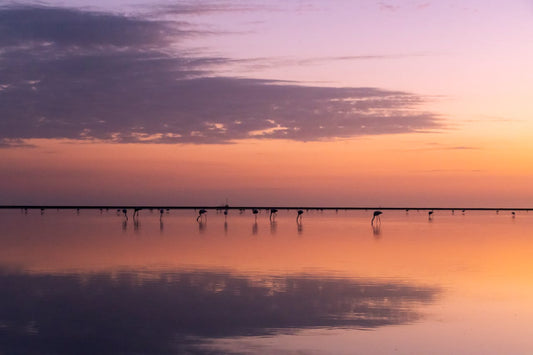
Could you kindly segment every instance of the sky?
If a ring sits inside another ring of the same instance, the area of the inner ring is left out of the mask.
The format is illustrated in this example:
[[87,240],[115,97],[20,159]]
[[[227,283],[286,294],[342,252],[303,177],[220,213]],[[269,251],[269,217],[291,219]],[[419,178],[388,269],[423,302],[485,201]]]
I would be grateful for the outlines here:
[[533,0],[496,1],[326,1],[312,0],[290,1],[102,1],[71,0],[67,1],[0,1],[0,204],[39,204],[220,205],[337,206],[532,207],[533,103],[530,89],[533,83]]

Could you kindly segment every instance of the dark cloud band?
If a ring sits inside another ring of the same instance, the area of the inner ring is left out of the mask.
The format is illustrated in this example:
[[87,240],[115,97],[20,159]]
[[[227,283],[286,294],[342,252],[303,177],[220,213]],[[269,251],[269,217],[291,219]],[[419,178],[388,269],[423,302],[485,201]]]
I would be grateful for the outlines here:
[[96,139],[118,142],[171,143],[227,143],[246,138],[262,138],[310,141],[378,134],[417,132],[440,128],[442,124],[437,114],[419,111],[424,98],[413,94],[369,88],[340,88],[304,86],[282,81],[271,81],[231,77],[218,77],[214,75],[217,67],[232,63],[229,58],[192,56],[169,45],[192,33],[184,24],[61,8],[25,7],[0,8],[0,98],[0,138],[4,142],[34,138]]

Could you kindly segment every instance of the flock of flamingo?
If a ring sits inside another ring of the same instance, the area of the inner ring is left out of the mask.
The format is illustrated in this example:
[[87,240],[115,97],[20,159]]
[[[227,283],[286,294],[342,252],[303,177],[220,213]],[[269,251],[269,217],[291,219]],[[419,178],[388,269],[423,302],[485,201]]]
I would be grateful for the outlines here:
[[[272,222],[275,218],[277,215],[278,209],[274,208],[270,208],[269,211],[269,220]],[[204,209],[200,209],[198,215],[196,219],[197,222],[200,222],[203,216],[206,216],[208,210]],[[304,211],[300,209],[300,210],[297,211],[296,223],[301,223],[302,216],[304,212]],[[259,209],[255,208],[252,208],[252,213],[254,216],[257,221],[257,216],[259,213]],[[228,214],[228,208],[225,208],[223,212],[223,213],[225,217],[226,218]],[[241,210],[241,214],[243,212],[242,208]]]
[[[370,224],[374,227],[381,225],[381,215],[384,213],[380,210],[374,210]],[[208,210],[206,208],[198,209],[198,215],[195,220],[200,223],[204,222],[206,218]],[[272,223],[275,219],[279,209],[273,208],[266,208],[269,213],[269,218]],[[124,217],[126,223],[128,220],[128,211],[127,207],[122,209],[117,209],[117,215],[122,214]],[[301,224],[304,211],[303,209],[297,209],[296,223]],[[219,211],[222,210],[225,217],[225,219],[228,215],[230,207],[227,205],[215,208]],[[139,215],[139,212],[144,208],[136,207],[133,209],[133,213],[132,217],[135,222]],[[250,208],[256,220],[261,209],[255,208]],[[431,221],[434,214],[434,210],[429,210],[427,215],[429,220]],[[161,222],[165,211],[163,208],[159,209],[160,220]],[[248,208],[239,208],[241,214]],[[513,210],[511,213],[512,218],[515,218],[516,214]],[[41,215],[44,215],[44,208],[40,208]],[[461,209],[463,216],[467,209]],[[28,208],[23,208],[23,212],[27,213]],[[455,214],[455,210],[453,208],[450,213]],[[78,215],[81,208],[76,208]],[[409,209],[405,209],[406,213],[409,213]],[[500,210],[495,210],[498,215]],[[103,208],[100,208],[100,212],[102,212]],[[169,212],[169,207],[166,211]]]

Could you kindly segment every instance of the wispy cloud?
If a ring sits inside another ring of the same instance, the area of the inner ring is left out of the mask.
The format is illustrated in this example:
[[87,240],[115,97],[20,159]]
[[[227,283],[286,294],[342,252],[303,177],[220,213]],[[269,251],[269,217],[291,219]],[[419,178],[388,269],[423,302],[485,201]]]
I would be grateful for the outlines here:
[[20,139],[0,139],[0,149],[5,148],[33,148],[37,147],[35,145],[26,143],[24,140]]
[[280,10],[277,6],[271,5],[267,5],[263,2],[253,1],[228,1],[183,1],[170,4],[161,5],[155,8],[154,12],[154,6],[150,7],[150,12],[158,14],[191,15],[199,15],[215,13],[235,12],[268,11],[276,11]]
[[[278,81],[216,76],[217,67],[236,63],[233,58],[193,55],[175,45],[187,36],[203,34],[201,30],[189,27],[186,21],[178,22],[64,8],[17,5],[0,7],[0,139],[61,138],[84,140],[96,139],[117,142],[170,143],[227,143],[246,138],[288,139],[302,141],[309,141],[377,134],[419,132],[442,128],[442,122],[437,114],[420,110],[425,98],[411,93],[363,87],[353,88],[310,87],[284,81]],[[175,10],[186,18],[187,13],[223,11],[217,8],[182,7]],[[353,60],[366,58],[354,56],[333,58],[335,60]]]

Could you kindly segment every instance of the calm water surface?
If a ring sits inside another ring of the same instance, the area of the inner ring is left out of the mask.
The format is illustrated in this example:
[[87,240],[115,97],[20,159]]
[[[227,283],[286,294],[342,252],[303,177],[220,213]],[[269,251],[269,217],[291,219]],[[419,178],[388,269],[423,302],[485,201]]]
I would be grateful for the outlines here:
[[256,218],[248,211],[243,214],[231,210],[228,218],[211,210],[203,223],[197,223],[195,211],[172,211],[160,220],[158,212],[141,211],[137,221],[128,220],[112,211],[46,211],[43,216],[37,211],[4,210],[0,215],[0,354],[145,353],[314,353],[379,354],[384,353],[415,354],[527,354],[533,350],[533,213],[517,213],[514,219],[509,212],[466,212],[436,212],[430,221],[426,212],[384,212],[380,228],[371,228],[371,212],[306,212],[299,226],[295,220],[295,212],[281,211],[272,224],[264,210]]

